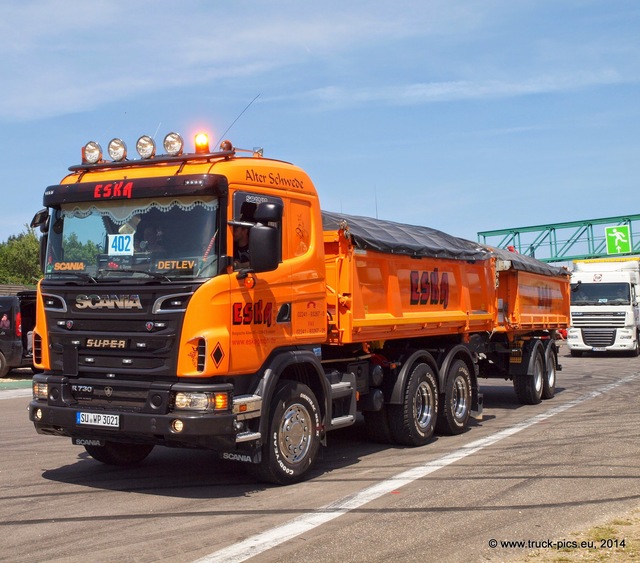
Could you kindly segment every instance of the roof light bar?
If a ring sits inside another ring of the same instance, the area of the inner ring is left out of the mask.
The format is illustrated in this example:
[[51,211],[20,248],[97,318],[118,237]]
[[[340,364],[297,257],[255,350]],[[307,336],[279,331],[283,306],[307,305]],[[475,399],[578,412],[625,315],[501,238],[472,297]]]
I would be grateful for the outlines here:
[[[136,162],[127,160],[127,145],[121,138],[113,138],[109,143],[107,149],[112,162],[103,159],[103,152],[100,144],[94,141],[88,142],[82,149],[82,165],[70,167],[70,170],[79,170],[88,165],[115,166],[125,166],[134,165]],[[158,162],[168,162],[173,161],[174,157],[192,158],[190,154],[184,154],[184,141],[182,136],[175,132],[170,132],[164,138],[163,145],[165,153],[159,156],[156,155],[156,143],[152,137],[146,135],[140,136],[136,143],[136,150],[141,160],[154,159]],[[210,148],[208,134],[201,132],[194,137],[195,149],[194,154],[206,158],[213,155]],[[230,140],[225,140],[220,143],[219,150],[226,153],[233,152],[241,149],[235,149]],[[254,156],[261,156],[261,149],[253,149]]]

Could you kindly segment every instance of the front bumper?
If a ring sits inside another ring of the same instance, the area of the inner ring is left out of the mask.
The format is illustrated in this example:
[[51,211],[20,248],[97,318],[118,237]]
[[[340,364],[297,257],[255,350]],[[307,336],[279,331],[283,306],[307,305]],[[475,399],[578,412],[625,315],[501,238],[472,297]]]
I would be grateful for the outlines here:
[[581,352],[627,352],[635,350],[638,346],[637,335],[635,327],[588,328],[576,328],[572,327],[568,331],[566,342],[569,350]]
[[[42,374],[34,376],[34,383],[48,383],[48,399],[33,399],[29,405],[29,419],[33,422],[37,432],[43,434],[131,443],[138,443],[182,447],[204,448],[219,451],[238,451],[239,436],[242,429],[237,423],[238,416],[230,410],[208,412],[171,410],[171,397],[175,392],[187,389],[203,392],[231,391],[231,385],[204,385],[173,383],[159,383],[117,382],[120,396],[136,393],[146,397],[142,405],[134,408],[116,402],[110,404],[104,401],[97,405],[90,400],[78,400],[72,392],[72,385],[78,386],[78,382],[65,377]],[[114,428],[81,424],[77,422],[79,412],[118,416],[118,427]],[[93,380],[83,380],[83,387],[98,387]],[[242,446],[243,451],[257,444],[258,440]],[[180,431],[176,431],[176,423],[177,419],[182,423]]]

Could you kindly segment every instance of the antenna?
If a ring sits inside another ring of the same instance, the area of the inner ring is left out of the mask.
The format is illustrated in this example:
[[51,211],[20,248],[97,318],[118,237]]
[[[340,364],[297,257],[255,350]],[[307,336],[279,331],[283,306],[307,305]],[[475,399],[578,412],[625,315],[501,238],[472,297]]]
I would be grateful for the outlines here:
[[221,142],[228,132],[239,119],[246,111],[257,99],[260,95],[261,94],[258,94],[247,105],[231,124],[224,132],[214,146],[219,146],[220,142]]
[[375,208],[375,216],[377,220],[378,218],[378,211],[377,192],[377,187],[378,186],[374,185],[374,190]]

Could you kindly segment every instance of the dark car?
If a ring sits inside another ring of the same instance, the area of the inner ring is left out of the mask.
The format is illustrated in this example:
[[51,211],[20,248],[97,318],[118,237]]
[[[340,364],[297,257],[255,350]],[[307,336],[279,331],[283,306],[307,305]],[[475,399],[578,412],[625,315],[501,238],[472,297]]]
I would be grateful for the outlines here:
[[11,369],[25,366],[32,367],[32,332],[35,325],[36,291],[23,291],[14,296],[0,296],[0,377],[5,377]]

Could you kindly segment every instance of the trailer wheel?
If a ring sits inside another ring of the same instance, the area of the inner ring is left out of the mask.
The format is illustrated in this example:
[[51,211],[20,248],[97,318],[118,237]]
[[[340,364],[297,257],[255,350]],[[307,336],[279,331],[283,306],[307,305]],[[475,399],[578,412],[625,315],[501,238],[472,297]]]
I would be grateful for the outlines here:
[[104,446],[99,446],[85,445],[85,450],[96,460],[105,464],[111,465],[122,466],[136,465],[145,459],[150,454],[154,447],[154,445],[111,442],[107,441]]
[[515,375],[513,380],[515,392],[518,399],[521,404],[529,404],[531,405],[540,403],[542,397],[543,387],[543,383],[545,375],[544,364],[544,358],[540,352],[535,352],[534,366],[533,373],[529,374]]
[[3,378],[9,373],[10,369],[7,363],[6,359],[2,353],[0,351],[0,378]]
[[431,367],[424,363],[419,363],[413,370],[407,381],[404,391],[403,404],[399,405],[388,405],[388,420],[392,438],[398,444],[409,446],[420,446],[426,444],[431,438],[435,430],[437,416],[438,402],[437,384],[434,373]]
[[543,381],[542,399],[550,399],[554,397],[557,373],[557,361],[555,353],[551,350],[548,350],[546,357],[545,373]]
[[282,485],[287,485],[300,481],[310,469],[316,460],[320,444],[320,406],[312,390],[304,384],[293,381],[283,381],[277,387],[271,404],[268,436],[263,448],[262,463],[250,466],[255,476],[261,481]]
[[385,404],[380,411],[364,411],[363,414],[369,437],[372,441],[385,444],[393,443],[393,439],[391,433],[388,420],[387,411],[387,406]]
[[471,403],[471,378],[468,366],[463,360],[456,360],[451,366],[447,374],[444,393],[441,397],[444,397],[443,406],[439,414],[436,427],[439,433],[454,435],[462,433],[467,427],[470,415]]

